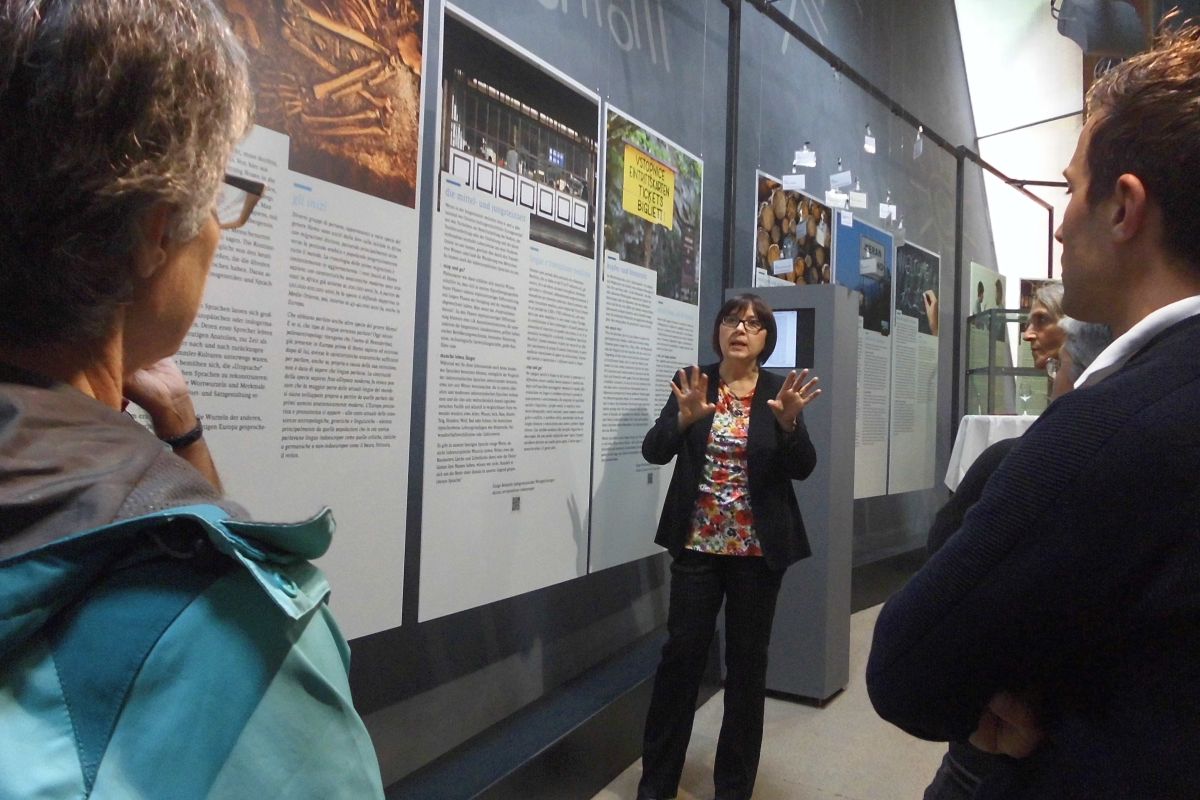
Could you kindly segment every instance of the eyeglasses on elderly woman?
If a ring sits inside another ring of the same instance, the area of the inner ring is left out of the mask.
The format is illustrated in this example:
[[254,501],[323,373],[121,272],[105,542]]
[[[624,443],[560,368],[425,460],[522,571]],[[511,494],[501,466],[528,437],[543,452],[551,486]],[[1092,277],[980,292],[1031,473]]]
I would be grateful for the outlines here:
[[221,230],[233,230],[242,227],[249,219],[254,209],[264,193],[266,188],[264,183],[225,173],[222,186],[213,209]]

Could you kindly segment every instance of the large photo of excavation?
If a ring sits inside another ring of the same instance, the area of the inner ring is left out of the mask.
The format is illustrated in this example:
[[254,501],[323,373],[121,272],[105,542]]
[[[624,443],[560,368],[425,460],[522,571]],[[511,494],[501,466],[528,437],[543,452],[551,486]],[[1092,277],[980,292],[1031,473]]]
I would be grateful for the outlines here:
[[249,56],[256,95],[258,124],[285,134],[290,138],[289,166],[290,170],[415,208],[422,59],[423,3],[418,0],[223,0],[224,7]]

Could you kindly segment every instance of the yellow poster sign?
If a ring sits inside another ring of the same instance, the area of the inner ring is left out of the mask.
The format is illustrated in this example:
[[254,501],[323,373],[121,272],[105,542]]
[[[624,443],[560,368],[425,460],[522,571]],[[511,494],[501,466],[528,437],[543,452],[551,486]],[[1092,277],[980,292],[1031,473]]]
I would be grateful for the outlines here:
[[622,207],[628,212],[663,226],[669,230],[673,228],[673,211],[676,174],[674,170],[633,145],[626,144],[624,156],[624,177],[622,197]]

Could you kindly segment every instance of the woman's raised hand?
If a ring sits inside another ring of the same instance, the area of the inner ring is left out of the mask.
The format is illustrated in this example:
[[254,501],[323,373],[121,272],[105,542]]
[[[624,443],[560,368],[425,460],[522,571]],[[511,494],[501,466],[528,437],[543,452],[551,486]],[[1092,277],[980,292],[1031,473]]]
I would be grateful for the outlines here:
[[715,412],[715,404],[708,402],[708,391],[709,377],[693,364],[689,371],[681,368],[676,375],[676,379],[670,382],[671,389],[677,400],[679,406],[678,423],[680,431],[686,430],[695,421]]
[[815,387],[820,378],[815,377],[808,379],[809,370],[805,369],[798,373],[794,370],[789,373],[776,397],[767,401],[779,424],[786,431],[791,431],[795,428],[797,419],[804,408],[821,394],[821,389]]

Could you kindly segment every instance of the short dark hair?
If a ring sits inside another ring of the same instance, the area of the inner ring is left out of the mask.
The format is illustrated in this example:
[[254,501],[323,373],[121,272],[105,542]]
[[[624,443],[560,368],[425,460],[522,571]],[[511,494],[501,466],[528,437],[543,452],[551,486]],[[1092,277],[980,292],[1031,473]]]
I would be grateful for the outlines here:
[[1090,180],[1086,200],[1092,205],[1109,197],[1120,175],[1128,173],[1137,176],[1163,211],[1163,247],[1200,270],[1200,197],[1195,189],[1200,185],[1200,30],[1190,23],[1173,32],[1168,27],[1174,16],[1166,18],[1153,48],[1119,64],[1091,85],[1087,97],[1087,113],[1095,119],[1086,157]]
[[139,244],[144,213],[161,202],[175,209],[167,231],[175,242],[195,237],[210,216],[230,152],[250,127],[253,114],[246,55],[213,0],[106,0],[102,2],[25,0],[0,3],[0,232],[0,345],[28,347],[95,342],[107,334],[118,308],[133,292],[131,255]]
[[767,334],[766,342],[763,349],[757,358],[758,363],[763,363],[769,358],[775,347],[777,339],[777,327],[771,307],[760,296],[750,293],[744,293],[727,300],[716,314],[712,331],[712,343],[714,351],[723,359],[723,355],[720,345],[720,334],[721,320],[727,315],[740,313],[747,308],[751,308],[757,318],[762,324]]

